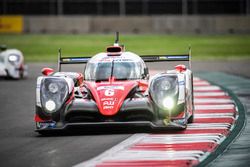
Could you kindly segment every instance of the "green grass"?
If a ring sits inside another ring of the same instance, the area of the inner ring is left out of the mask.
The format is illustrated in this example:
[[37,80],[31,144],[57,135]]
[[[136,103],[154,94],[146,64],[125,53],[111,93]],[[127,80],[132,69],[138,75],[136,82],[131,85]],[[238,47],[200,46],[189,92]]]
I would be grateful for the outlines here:
[[[125,44],[127,50],[140,54],[176,54],[187,53],[189,44],[192,46],[192,55],[194,60],[217,60],[240,59],[250,59],[250,35],[210,35],[212,36],[204,35],[133,35],[121,34],[120,39],[120,43]],[[63,56],[91,56],[99,52],[105,51],[106,46],[114,44],[114,35],[0,35],[0,44],[5,44],[12,48],[17,48],[24,52],[26,62],[47,61],[56,61],[58,48],[62,48]]]

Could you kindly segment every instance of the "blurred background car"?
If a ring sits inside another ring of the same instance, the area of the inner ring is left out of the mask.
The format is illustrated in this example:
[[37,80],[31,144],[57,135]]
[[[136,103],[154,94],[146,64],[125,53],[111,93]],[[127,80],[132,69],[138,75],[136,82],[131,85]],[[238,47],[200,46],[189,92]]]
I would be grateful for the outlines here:
[[20,79],[26,77],[27,77],[28,73],[27,72],[27,65],[24,64],[24,58],[23,54],[20,50],[16,49],[7,49],[7,46],[5,45],[1,45],[0,48],[0,77],[3,77],[15,79]]

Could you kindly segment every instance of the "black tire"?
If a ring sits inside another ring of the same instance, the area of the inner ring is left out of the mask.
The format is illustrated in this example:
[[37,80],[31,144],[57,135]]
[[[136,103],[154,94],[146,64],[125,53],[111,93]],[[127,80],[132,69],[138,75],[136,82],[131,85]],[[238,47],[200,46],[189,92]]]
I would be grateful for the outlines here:
[[192,114],[188,119],[188,123],[193,123],[194,117]]
[[193,88],[193,75],[191,75],[191,79],[192,83],[191,87],[192,95],[192,114],[188,119],[188,123],[193,123],[194,119],[194,101]]
[[22,69],[21,71],[20,69],[19,74],[20,79],[23,79],[24,77],[24,73],[23,75],[24,71]]

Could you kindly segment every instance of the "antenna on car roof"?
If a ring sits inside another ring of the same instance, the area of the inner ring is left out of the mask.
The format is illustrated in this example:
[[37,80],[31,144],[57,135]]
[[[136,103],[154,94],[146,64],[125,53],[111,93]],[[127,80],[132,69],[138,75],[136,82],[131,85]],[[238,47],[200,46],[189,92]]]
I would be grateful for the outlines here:
[[116,35],[116,37],[115,41],[114,46],[119,46],[119,32],[117,30]]

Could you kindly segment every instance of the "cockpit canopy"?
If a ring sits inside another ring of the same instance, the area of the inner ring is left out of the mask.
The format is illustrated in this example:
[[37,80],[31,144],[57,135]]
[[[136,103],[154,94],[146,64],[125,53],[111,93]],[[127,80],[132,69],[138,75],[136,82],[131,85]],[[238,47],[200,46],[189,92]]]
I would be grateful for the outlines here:
[[84,72],[85,78],[85,80],[100,81],[107,81],[111,76],[115,77],[116,80],[129,80],[144,79],[145,77],[145,72],[146,66],[142,59],[138,56],[132,53],[128,52],[124,52],[121,56],[115,56],[109,57],[106,53],[102,53],[95,56],[90,60],[86,66],[85,73]]

